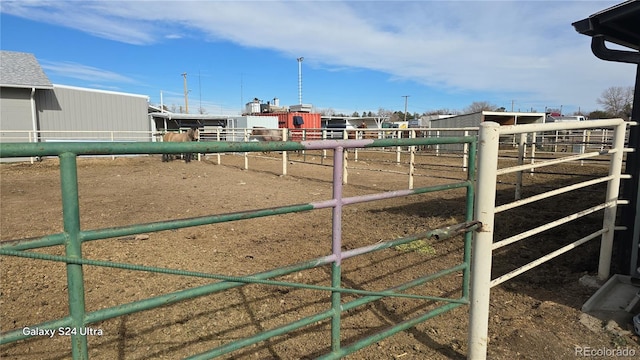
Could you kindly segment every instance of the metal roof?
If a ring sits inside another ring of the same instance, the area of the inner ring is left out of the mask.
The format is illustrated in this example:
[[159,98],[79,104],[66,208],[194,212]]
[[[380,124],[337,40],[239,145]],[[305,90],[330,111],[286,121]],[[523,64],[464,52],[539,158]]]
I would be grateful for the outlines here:
[[50,89],[54,87],[44,72],[33,54],[20,52],[8,51],[0,51],[0,86],[5,87]]
[[603,36],[604,40],[637,50],[640,50],[640,1],[636,0],[629,0],[594,14],[585,19],[572,23],[577,32],[592,37],[599,36]]
[[149,115],[155,118],[162,118],[172,120],[170,119],[183,120],[226,120],[234,116],[219,115],[203,114],[193,114],[175,113],[164,111],[166,112],[149,112],[148,116]]

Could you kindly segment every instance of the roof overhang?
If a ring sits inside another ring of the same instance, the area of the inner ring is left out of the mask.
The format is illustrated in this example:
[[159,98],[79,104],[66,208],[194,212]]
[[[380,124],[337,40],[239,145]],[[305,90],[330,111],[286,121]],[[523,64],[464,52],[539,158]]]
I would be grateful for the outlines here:
[[0,88],[12,88],[33,89],[39,89],[37,90],[46,89],[53,89],[53,85],[40,85],[12,84],[8,84],[0,83]]
[[162,118],[172,120],[172,119],[179,120],[226,120],[233,117],[222,115],[198,114],[186,114],[182,113],[162,112],[150,112],[149,115],[155,118]]
[[149,96],[146,95],[129,93],[105,90],[81,87],[65,85],[54,84],[52,88],[57,89],[55,88],[71,90],[86,92],[90,92],[97,93],[114,95],[123,96],[134,97],[146,99],[148,102]]
[[[580,20],[572,24],[577,32],[592,37],[592,50],[595,55],[603,60],[623,62],[638,64],[640,63],[640,43],[640,1],[636,0],[630,0],[601,11],[594,14],[585,19]],[[613,43],[635,50],[630,52],[617,50],[608,49],[605,45],[605,41]]]

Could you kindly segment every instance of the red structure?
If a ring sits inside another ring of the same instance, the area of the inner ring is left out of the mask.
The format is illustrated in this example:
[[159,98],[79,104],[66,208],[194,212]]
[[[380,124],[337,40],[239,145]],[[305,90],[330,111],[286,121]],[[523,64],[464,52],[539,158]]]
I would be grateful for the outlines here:
[[[289,139],[294,141],[315,139],[321,137],[320,127],[321,129],[321,114],[317,113],[295,112],[282,112],[278,113],[268,113],[254,114],[261,116],[278,116],[278,127],[290,129],[290,135]],[[302,131],[305,129],[314,129],[317,131]]]

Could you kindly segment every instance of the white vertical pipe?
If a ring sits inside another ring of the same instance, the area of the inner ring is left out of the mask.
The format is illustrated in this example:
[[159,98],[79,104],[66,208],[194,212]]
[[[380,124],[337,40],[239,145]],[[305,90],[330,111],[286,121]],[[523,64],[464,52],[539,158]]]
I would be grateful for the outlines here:
[[[247,170],[248,170],[248,152],[244,152],[244,169]],[[249,129],[245,129],[243,130],[244,134],[244,141],[247,142],[249,141]]]
[[[343,169],[343,174],[342,181],[343,179],[343,184],[347,184],[348,182],[348,168],[347,170],[348,162],[348,153],[347,149],[344,149],[343,152],[343,165],[342,163]],[[334,149],[334,153],[336,150],[338,149]],[[336,164],[333,165],[336,166]]]
[[[36,92],[35,86],[31,88],[30,98],[31,112],[32,122],[33,138],[29,135],[29,142],[38,142],[38,129],[39,131],[37,124],[37,113],[35,97],[35,90]],[[34,162],[34,157],[30,157],[30,163],[33,164]]]
[[[524,165],[524,158],[526,151],[526,139],[527,133],[520,133],[518,143],[518,152],[517,165]],[[520,200],[522,196],[522,186],[523,174],[522,170],[516,173],[515,200]]]
[[[353,150],[354,156],[354,162],[357,162],[358,160],[358,148],[354,148]],[[356,130],[355,133],[355,139],[362,139],[363,137],[360,131]]]
[[[463,146],[463,165],[462,170],[466,172],[468,167],[469,151],[469,144],[465,142]],[[467,130],[464,131],[464,135],[465,137],[469,136],[469,131]]]
[[[218,127],[216,129],[216,141],[221,141],[221,129],[222,128]],[[216,153],[217,157],[217,164],[220,165],[221,163],[221,156],[220,152],[218,152]]]
[[[396,148],[396,164],[399,165],[401,160],[401,148],[402,147],[398,146]],[[397,130],[396,137],[397,139],[401,139],[402,138],[402,134],[401,130]]]
[[[323,165],[323,161],[327,156],[327,149],[322,148],[322,155],[321,162]],[[327,131],[326,129],[322,129],[322,140],[326,140],[327,138]]]
[[[533,164],[535,163],[535,156],[537,141],[536,142],[537,139],[536,132],[533,132],[532,135],[532,139],[530,159],[530,163]],[[530,170],[530,174],[532,177],[535,170],[535,168],[533,168]]]
[[[415,162],[415,158],[416,146],[410,146],[409,151],[410,149],[409,170],[409,189],[413,189],[414,188],[414,184]],[[414,139],[416,138],[416,134],[415,130],[411,130],[409,136]]]
[[[586,149],[586,143],[588,138],[587,133],[588,130],[587,129],[583,130],[582,143],[582,144],[580,148],[580,153],[583,154],[585,153]],[[584,160],[581,160],[581,166],[585,165],[584,164]]]
[[[626,130],[626,124],[622,121],[614,129],[612,145],[614,150],[610,162],[609,175],[614,177],[608,182],[606,198],[606,201],[614,201],[618,199],[620,187],[620,177],[623,159],[623,153]],[[611,206],[604,209],[603,229],[608,231],[602,235],[597,279],[603,281],[609,279],[615,225],[617,205],[615,203]]]
[[474,235],[471,269],[469,346],[468,359],[475,360],[485,360],[487,354],[491,272],[495,200],[496,196],[496,187],[500,125],[493,122],[484,122],[480,124],[478,146],[477,179],[475,213],[476,219],[482,223],[481,227]]
[[[287,155],[287,151],[282,151],[282,176],[287,175],[287,162],[288,160]],[[283,141],[287,141],[288,139],[288,133],[287,128],[282,128],[282,137]]]
[[[110,131],[110,138],[111,142],[114,142],[114,131]],[[115,155],[110,156],[112,157],[112,160],[115,160]]]
[[[201,161],[202,159],[201,153],[197,153],[197,161]],[[198,136],[197,141],[199,142],[201,141],[200,134],[201,134],[199,130],[198,131]]]

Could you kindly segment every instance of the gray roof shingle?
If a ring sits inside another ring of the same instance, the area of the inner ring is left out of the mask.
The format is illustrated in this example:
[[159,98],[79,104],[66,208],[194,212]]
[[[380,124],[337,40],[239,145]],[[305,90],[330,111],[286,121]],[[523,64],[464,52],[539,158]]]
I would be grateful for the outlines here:
[[5,87],[32,88],[53,88],[52,84],[44,72],[39,63],[33,54],[27,53],[1,50],[0,53],[0,86]]

